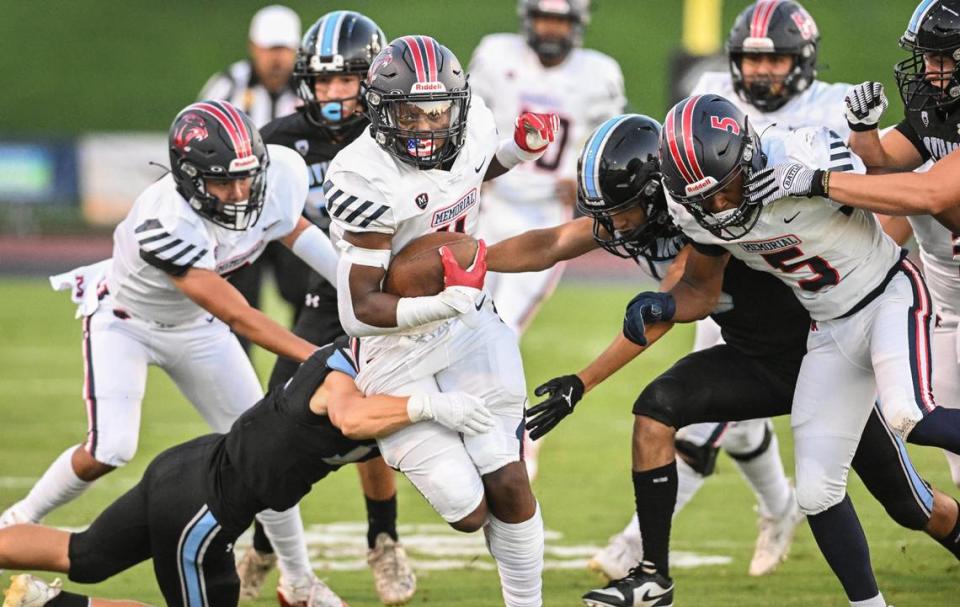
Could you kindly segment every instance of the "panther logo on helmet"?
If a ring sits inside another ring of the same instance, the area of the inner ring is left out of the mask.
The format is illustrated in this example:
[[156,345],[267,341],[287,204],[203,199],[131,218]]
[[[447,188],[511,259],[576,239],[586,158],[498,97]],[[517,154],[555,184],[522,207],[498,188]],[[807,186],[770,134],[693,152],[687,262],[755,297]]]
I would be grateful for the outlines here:
[[191,112],[181,117],[181,123],[178,127],[174,136],[174,145],[180,149],[188,152],[191,141],[204,141],[208,136],[208,132],[206,128],[204,119],[200,116]]
[[390,46],[386,46],[375,58],[369,69],[366,80],[371,81],[379,71],[392,63],[394,59],[393,54],[393,48]]

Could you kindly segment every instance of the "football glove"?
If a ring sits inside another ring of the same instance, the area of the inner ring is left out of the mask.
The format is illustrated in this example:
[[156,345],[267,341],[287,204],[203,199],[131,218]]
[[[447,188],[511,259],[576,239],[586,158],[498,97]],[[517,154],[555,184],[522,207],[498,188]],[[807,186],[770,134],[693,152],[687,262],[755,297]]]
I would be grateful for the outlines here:
[[888,106],[888,100],[885,95],[882,83],[868,81],[850,88],[845,97],[845,103],[844,114],[851,130],[861,132],[876,129],[882,115]]
[[750,203],[766,205],[781,199],[791,197],[813,197],[818,196],[825,197],[827,193],[824,183],[824,176],[827,172],[817,169],[810,169],[799,163],[789,163],[766,168],[750,174],[744,184],[743,196]]
[[408,418],[415,423],[421,421],[434,421],[450,429],[468,436],[480,434],[488,431],[494,426],[495,418],[481,399],[463,392],[450,392],[446,393],[416,393],[408,399],[407,408]]
[[560,126],[558,115],[528,112],[524,112],[516,120],[515,125],[514,140],[518,147],[525,152],[536,154],[543,152],[549,143],[554,141],[557,132]]
[[539,397],[549,395],[546,400],[526,410],[525,414],[527,418],[525,428],[529,431],[531,439],[536,440],[543,436],[555,427],[563,418],[572,413],[577,403],[582,399],[584,392],[584,385],[581,379],[576,375],[567,375],[552,379],[536,388],[535,395]]
[[486,245],[482,238],[479,242],[473,262],[469,268],[465,269],[460,266],[455,257],[448,247],[444,246],[439,248],[444,274],[444,287],[463,286],[479,289],[483,287],[487,267],[486,260]]
[[645,325],[652,322],[667,321],[672,319],[676,311],[676,303],[674,297],[670,293],[654,292],[642,292],[634,297],[627,306],[623,323],[623,333],[626,338],[635,344],[643,346],[647,344],[647,340],[645,336]]

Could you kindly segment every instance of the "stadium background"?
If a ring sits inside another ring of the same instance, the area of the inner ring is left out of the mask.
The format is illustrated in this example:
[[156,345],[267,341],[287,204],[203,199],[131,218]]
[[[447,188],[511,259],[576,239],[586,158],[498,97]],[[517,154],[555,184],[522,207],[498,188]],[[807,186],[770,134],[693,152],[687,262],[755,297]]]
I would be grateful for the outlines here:
[[[46,142],[70,146],[74,138],[92,132],[164,132],[174,114],[194,96],[209,75],[243,56],[249,18],[264,2],[168,2],[88,0],[84,2],[2,2],[0,70],[5,87],[0,104],[0,144]],[[67,269],[91,250],[85,239],[89,233],[102,248],[106,231],[92,230],[79,221],[78,200],[14,201],[0,199],[0,508],[19,498],[62,448],[80,441],[85,422],[80,390],[79,324],[65,295],[50,292],[42,275],[22,276],[46,268],[29,265],[29,255],[53,251],[55,270]],[[600,581],[577,564],[623,525],[633,506],[629,476],[630,403],[640,387],[689,349],[691,331],[683,327],[587,398],[574,417],[549,436],[536,487],[550,534],[548,560],[562,567],[545,574],[546,605],[579,605],[579,595]],[[679,605],[846,605],[841,591],[805,527],[800,530],[790,561],[774,576],[753,580],[745,575],[755,535],[751,496],[729,462],[721,459],[718,473],[675,524],[674,550],[732,559],[726,564],[675,570]],[[601,350],[618,329],[623,304],[636,288],[629,278],[585,281],[583,272],[572,272],[523,340],[529,386],[579,368]],[[623,68],[631,109],[660,118],[666,109],[669,56],[679,45],[683,25],[681,0],[597,0],[585,44],[614,56]],[[890,66],[903,56],[896,43],[916,3],[912,0],[806,0],[821,30],[820,77],[829,81],[882,80],[892,100],[885,123],[895,122],[901,113]],[[854,479],[851,491],[869,537],[879,581],[887,597],[899,607],[954,605],[958,564],[924,536],[897,528]],[[466,0],[349,1],[333,2],[289,1],[307,26],[322,13],[335,8],[357,9],[376,19],[391,38],[406,33],[429,33],[451,47],[464,63],[483,34],[518,29],[513,0]],[[54,525],[82,526],[136,479],[151,457],[167,446],[208,430],[164,375],[150,372],[139,452],[134,462],[49,518]],[[428,526],[406,529],[411,540],[420,533],[423,567],[414,604],[481,606],[500,604],[496,577],[477,537],[465,548]],[[362,504],[355,473],[349,468],[321,484],[303,505],[305,523],[361,522]],[[354,606],[377,605],[366,569],[354,567],[363,554],[354,545],[316,554],[318,560],[337,570],[320,572]],[[142,566],[98,587],[102,595],[160,602],[149,566]],[[402,481],[400,523],[414,525],[440,523],[421,497]],[[921,472],[943,489],[951,484],[943,458],[931,450],[913,452]],[[722,39],[746,0],[726,0],[714,31]],[[792,469],[790,429],[784,419],[777,421],[785,464]],[[712,0],[690,0],[694,15],[705,15],[710,30]],[[259,351],[255,358],[262,377],[270,369],[271,357]],[[16,164],[0,169],[0,184],[15,177]],[[443,560],[464,562],[468,570],[442,570]],[[286,312],[273,301],[270,310],[281,317]],[[266,595],[257,605],[276,604]],[[325,526],[316,533],[337,535]]]

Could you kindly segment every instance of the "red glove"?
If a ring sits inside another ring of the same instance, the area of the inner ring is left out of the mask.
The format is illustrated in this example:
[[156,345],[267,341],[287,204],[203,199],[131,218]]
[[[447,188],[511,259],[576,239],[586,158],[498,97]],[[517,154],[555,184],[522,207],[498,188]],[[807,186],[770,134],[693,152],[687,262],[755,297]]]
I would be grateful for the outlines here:
[[531,153],[538,153],[543,151],[549,143],[554,141],[557,132],[560,126],[558,114],[550,114],[525,112],[517,118],[515,125],[514,140],[521,150]]
[[448,247],[444,246],[439,248],[444,272],[444,287],[459,286],[464,286],[482,290],[487,269],[486,258],[486,245],[483,240],[479,240],[476,254],[473,263],[469,269],[463,269],[458,263],[455,257]]

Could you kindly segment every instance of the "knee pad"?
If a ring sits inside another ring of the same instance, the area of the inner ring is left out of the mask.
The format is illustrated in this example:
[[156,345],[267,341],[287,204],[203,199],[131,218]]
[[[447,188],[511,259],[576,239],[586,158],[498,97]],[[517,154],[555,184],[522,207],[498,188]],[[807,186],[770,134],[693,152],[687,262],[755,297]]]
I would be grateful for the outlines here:
[[113,433],[109,435],[99,434],[95,447],[91,454],[98,462],[115,467],[122,467],[131,461],[137,452],[139,436],[137,432]]
[[808,475],[803,475],[801,470],[798,466],[798,477],[796,491],[799,508],[807,516],[816,515],[840,503],[846,495],[845,483],[832,482],[822,477],[804,478]]
[[633,406],[633,414],[647,416],[666,425],[676,428],[684,426],[677,409],[684,401],[686,392],[680,382],[667,376],[661,376],[652,382],[640,393]]
[[681,455],[686,463],[696,472],[703,477],[710,476],[715,470],[717,457],[720,449],[709,444],[699,445],[682,438],[676,438],[675,443],[676,451]]
[[[757,424],[750,422],[735,425],[727,435],[723,438],[722,445],[724,449],[730,457],[738,461],[744,462],[752,460],[763,454],[769,449],[774,437],[772,425],[769,421],[764,420],[761,427]],[[759,434],[759,443],[756,441]]]
[[913,394],[904,389],[900,389],[893,394],[883,394],[884,399],[879,402],[881,412],[888,426],[905,442],[916,424],[923,419],[923,415],[914,398]]

